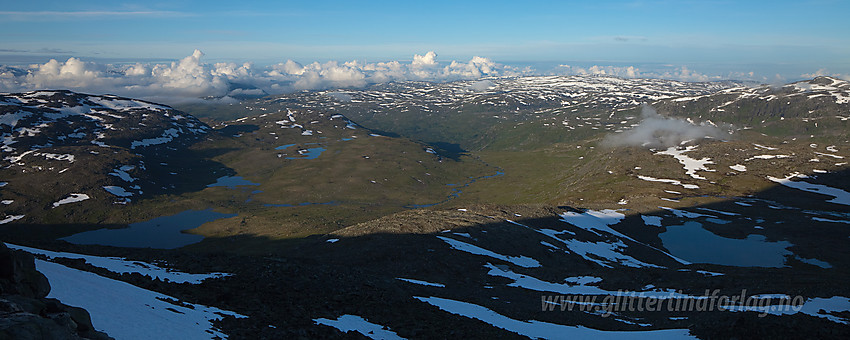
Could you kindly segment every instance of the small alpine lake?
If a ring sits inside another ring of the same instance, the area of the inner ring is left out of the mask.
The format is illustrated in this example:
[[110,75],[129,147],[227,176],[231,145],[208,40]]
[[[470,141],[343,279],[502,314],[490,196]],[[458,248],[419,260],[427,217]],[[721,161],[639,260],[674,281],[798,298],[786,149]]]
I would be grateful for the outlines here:
[[138,248],[173,249],[200,242],[205,236],[185,233],[181,231],[195,228],[205,223],[224,218],[236,216],[236,214],[228,214],[216,212],[211,209],[204,210],[187,210],[174,215],[158,217],[150,220],[130,224],[128,228],[114,229],[104,228],[75,234],[61,239],[75,244],[98,245]]

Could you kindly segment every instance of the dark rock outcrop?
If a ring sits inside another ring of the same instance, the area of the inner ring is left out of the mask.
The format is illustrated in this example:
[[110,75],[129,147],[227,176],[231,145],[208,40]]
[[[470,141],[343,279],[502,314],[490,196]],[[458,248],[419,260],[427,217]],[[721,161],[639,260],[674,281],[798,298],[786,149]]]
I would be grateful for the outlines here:
[[36,270],[33,256],[24,252],[11,250],[0,241],[0,339],[112,339],[104,333],[96,331],[93,326],[88,312],[81,308],[67,306],[55,299],[46,298],[51,289],[46,277]]

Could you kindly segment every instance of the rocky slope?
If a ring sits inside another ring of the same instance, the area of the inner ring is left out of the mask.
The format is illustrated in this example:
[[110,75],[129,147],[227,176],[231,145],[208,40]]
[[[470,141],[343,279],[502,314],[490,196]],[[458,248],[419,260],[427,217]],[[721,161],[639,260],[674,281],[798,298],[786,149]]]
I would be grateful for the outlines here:
[[786,137],[805,136],[846,138],[848,122],[850,118],[850,82],[832,77],[819,77],[780,86],[735,87],[707,95],[689,96],[662,101],[655,104],[659,109],[674,115],[706,121],[735,123],[739,128],[752,129],[769,135]]
[[0,244],[0,339],[112,339],[105,334],[97,331],[93,326],[88,312],[81,308],[67,306],[55,299],[46,298],[51,288],[46,277],[35,269],[33,256],[27,253],[8,249],[4,244]]
[[3,215],[0,223],[16,222],[41,223],[71,220],[101,222],[108,214],[103,208],[116,204],[125,204],[141,196],[175,190],[180,181],[166,174],[179,172],[183,164],[196,158],[186,151],[189,146],[207,135],[211,129],[196,119],[165,106],[121,97],[88,95],[65,91],[39,91],[26,93],[0,95],[0,132],[3,142],[0,158],[0,180],[2,184]]
[[460,81],[444,83],[408,82],[382,84],[359,90],[303,92],[277,96],[278,100],[294,107],[302,107],[342,114],[367,127],[424,141],[450,151],[459,148],[477,150],[485,148],[509,149],[537,147],[557,142],[581,140],[600,130],[614,131],[620,126],[637,122],[635,118],[614,117],[615,112],[632,109],[639,104],[685,96],[708,95],[740,84],[732,82],[720,83],[692,83],[652,79],[626,79],[598,76],[547,76],[539,77],[499,78],[476,81]]

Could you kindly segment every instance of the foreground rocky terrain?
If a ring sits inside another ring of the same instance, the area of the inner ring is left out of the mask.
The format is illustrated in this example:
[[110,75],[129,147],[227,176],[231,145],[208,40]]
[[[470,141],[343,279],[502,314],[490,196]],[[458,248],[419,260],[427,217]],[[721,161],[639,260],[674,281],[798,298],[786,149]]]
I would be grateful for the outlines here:
[[10,250],[4,245],[0,245],[0,268],[4,269],[0,275],[0,302],[2,317],[0,317],[0,337],[7,339],[112,339],[105,334],[96,330],[91,322],[88,312],[81,308],[65,305],[55,299],[46,298],[51,288],[47,278],[35,269],[33,256],[24,252]]

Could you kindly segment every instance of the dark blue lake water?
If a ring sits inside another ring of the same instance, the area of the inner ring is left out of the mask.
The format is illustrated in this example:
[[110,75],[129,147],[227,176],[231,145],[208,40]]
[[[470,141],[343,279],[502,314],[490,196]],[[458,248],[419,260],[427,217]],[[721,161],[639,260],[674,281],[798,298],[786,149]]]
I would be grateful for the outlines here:
[[128,228],[116,229],[101,229],[75,234],[61,239],[76,244],[93,244],[122,247],[168,249],[172,249],[200,242],[204,237],[200,235],[182,233],[182,231],[195,228],[205,223],[224,218],[236,216],[236,214],[227,214],[215,212],[211,209],[205,210],[188,210],[174,215],[155,218],[147,221],[130,224]]
[[240,176],[225,176],[218,178],[216,182],[212,184],[207,185],[207,187],[211,187],[224,186],[229,188],[233,188],[237,186],[259,186],[261,183],[255,183],[245,179]]
[[750,267],[784,267],[787,257],[793,253],[786,248],[792,247],[792,243],[785,241],[770,242],[762,235],[752,234],[743,239],[735,239],[722,237],[703,228],[701,223],[692,221],[679,225],[667,226],[667,231],[659,235],[665,248],[675,256],[694,263],[708,263],[733,266]]

